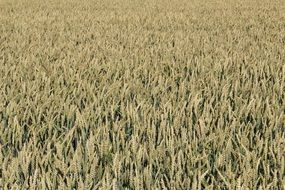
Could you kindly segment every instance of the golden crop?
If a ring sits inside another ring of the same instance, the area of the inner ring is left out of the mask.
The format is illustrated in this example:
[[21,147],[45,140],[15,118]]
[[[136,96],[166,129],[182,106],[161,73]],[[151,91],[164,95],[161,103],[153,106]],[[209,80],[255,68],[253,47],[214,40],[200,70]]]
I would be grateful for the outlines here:
[[0,0],[0,189],[185,189],[284,189],[285,181],[285,2],[281,0],[239,0],[217,0],[211,1],[199,0],[113,0],[47,0]]

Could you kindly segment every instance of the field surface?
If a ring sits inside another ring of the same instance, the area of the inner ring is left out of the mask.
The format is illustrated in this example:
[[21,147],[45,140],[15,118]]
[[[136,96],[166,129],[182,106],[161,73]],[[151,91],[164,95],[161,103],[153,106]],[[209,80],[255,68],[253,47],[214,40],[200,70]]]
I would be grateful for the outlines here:
[[96,0],[47,0],[0,0],[0,189],[139,189],[285,189],[285,0],[277,0],[198,0]]

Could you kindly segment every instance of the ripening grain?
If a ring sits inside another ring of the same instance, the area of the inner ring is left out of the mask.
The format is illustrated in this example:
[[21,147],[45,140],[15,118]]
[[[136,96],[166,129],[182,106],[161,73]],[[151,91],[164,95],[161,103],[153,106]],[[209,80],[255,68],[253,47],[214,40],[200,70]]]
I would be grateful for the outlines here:
[[114,0],[99,1],[51,0],[47,1],[33,0],[0,0],[0,189],[189,189],[284,189],[285,183],[285,2],[280,0],[242,1],[156,0]]

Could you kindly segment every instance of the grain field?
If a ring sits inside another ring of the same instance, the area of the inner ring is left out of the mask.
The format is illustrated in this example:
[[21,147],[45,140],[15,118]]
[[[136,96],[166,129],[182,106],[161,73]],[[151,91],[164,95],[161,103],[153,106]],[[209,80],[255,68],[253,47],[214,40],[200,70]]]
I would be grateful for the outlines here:
[[285,189],[285,0],[144,0],[0,0],[0,189],[69,189],[89,190],[98,189],[129,189],[133,190],[148,189],[190,190],[217,189]]

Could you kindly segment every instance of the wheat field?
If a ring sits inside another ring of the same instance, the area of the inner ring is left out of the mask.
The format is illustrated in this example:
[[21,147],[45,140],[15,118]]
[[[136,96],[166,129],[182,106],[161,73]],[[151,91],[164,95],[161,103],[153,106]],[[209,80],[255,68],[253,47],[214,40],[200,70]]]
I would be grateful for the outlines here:
[[0,0],[0,189],[119,189],[198,189],[285,189],[285,2],[281,0],[211,0],[113,0],[8,0]]

